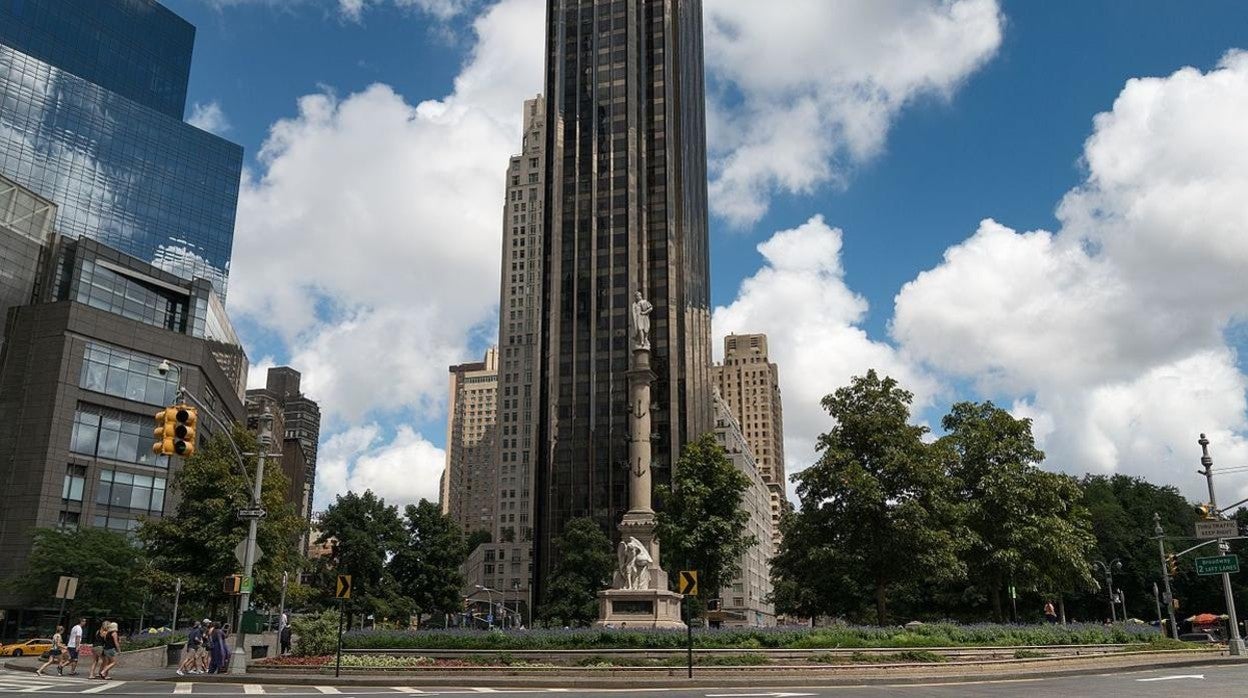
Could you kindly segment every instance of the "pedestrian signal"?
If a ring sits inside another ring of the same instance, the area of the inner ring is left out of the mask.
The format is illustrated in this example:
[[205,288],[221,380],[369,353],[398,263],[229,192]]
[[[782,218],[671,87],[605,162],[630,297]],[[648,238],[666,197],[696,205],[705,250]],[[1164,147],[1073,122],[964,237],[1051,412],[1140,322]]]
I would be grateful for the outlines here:
[[1166,557],[1166,567],[1168,575],[1174,577],[1177,573],[1177,557],[1173,554],[1168,554]]
[[223,585],[223,592],[230,595],[237,595],[241,593],[243,576],[236,574],[224,576]]

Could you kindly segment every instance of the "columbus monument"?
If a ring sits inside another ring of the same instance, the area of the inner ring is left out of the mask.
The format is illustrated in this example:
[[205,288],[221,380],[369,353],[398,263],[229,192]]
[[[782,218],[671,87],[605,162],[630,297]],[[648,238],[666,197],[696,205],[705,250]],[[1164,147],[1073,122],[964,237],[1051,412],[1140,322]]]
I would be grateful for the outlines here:
[[617,567],[611,588],[599,593],[599,625],[663,628],[685,628],[681,618],[681,596],[669,590],[667,576],[660,566],[659,542],[655,536],[655,514],[651,505],[652,488],[651,465],[651,385],[655,378],[650,366],[650,314],[654,307],[638,291],[631,307],[631,337],[632,365],[628,373],[629,413],[628,468],[629,472],[628,509],[618,526],[620,541],[617,548]]

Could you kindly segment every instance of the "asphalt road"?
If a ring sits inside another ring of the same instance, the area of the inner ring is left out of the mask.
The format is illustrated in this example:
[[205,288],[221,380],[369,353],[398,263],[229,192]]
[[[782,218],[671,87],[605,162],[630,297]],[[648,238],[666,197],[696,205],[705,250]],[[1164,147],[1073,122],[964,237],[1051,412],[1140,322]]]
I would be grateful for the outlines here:
[[1212,666],[1046,679],[1003,681],[978,681],[938,684],[760,689],[617,689],[613,690],[464,688],[364,687],[333,686],[332,681],[322,686],[290,686],[118,680],[107,682],[55,676],[37,677],[30,673],[0,670],[0,695],[28,694],[55,695],[149,696],[162,695],[225,696],[252,695],[297,696],[453,696],[495,694],[515,696],[566,696],[572,698],[591,698],[618,695],[652,695],[658,698],[796,698],[900,696],[904,698],[932,696],[949,697],[1118,696],[1127,697],[1238,696],[1248,695],[1248,662],[1241,666]]

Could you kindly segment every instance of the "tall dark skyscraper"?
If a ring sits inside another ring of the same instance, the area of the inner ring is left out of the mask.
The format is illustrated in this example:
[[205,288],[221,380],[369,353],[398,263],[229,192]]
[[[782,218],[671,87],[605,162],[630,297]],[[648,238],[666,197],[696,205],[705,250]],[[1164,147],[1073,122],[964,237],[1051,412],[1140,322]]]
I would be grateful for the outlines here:
[[188,280],[197,277],[210,280],[221,297],[225,295],[242,161],[241,147],[183,122],[195,27],[153,0],[0,0],[0,172],[58,206],[58,232],[67,237],[88,237]]
[[711,365],[702,20],[701,0],[548,0],[546,74],[547,126],[542,302],[540,435],[536,487],[536,598],[540,598],[555,555],[552,543],[572,517],[591,516],[610,533],[628,506],[626,466],[629,410],[626,375],[630,367],[629,310],[633,293],[639,291],[654,305],[652,319],[653,405],[639,408],[652,410],[655,484],[665,483],[684,443],[711,429],[710,369]]

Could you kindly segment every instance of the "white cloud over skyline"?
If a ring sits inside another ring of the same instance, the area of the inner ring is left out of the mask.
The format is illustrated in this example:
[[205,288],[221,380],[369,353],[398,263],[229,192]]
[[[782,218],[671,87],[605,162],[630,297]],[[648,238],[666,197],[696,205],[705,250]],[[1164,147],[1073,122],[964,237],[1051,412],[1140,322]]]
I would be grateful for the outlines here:
[[923,97],[947,99],[963,82],[995,54],[1002,40],[1004,19],[995,0],[878,0],[858,3],[811,0],[765,3],[754,0],[715,0],[704,4],[710,141],[710,195],[712,211],[736,225],[754,224],[766,213],[776,193],[810,194],[823,185],[845,186],[854,167],[870,159],[882,149],[893,121],[906,106]]
[[[870,367],[892,375],[916,393],[919,410],[951,399],[990,397],[1031,418],[1055,469],[1127,472],[1178,483],[1177,465],[1191,460],[1193,429],[1208,431],[1223,462],[1247,462],[1245,382],[1223,333],[1248,312],[1246,215],[1248,148],[1240,124],[1248,120],[1248,58],[1230,53],[1217,69],[1128,81],[1111,110],[1097,117],[1083,154],[1089,176],[1057,205],[1061,230],[1018,232],[991,218],[898,292],[894,308],[868,302],[847,285],[841,256],[844,233],[821,215],[773,235],[757,247],[764,261],[713,316],[716,339],[729,332],[767,332],[783,380],[788,471],[797,471],[814,459],[814,438],[829,426],[818,399]],[[241,192],[230,307],[273,331],[327,415],[317,505],[345,489],[370,487],[391,501],[435,496],[444,453],[412,425],[436,422],[445,408],[446,365],[470,360],[495,331],[502,182],[508,156],[519,148],[520,104],[542,88],[542,0],[502,0],[485,8],[472,24],[477,41],[448,96],[415,104],[382,83],[343,97],[327,90],[302,97],[297,113],[275,123]],[[890,126],[902,111],[923,99],[946,99],[997,52],[1005,21],[995,1],[842,3],[792,0],[793,16],[748,0],[706,2],[708,70],[715,88],[709,107],[713,207],[725,221],[746,226],[766,214],[774,197],[845,185],[855,168],[885,149]],[[872,337],[863,329],[869,311],[892,316],[889,337]],[[421,9],[435,15],[467,12],[471,2],[423,2]]]

